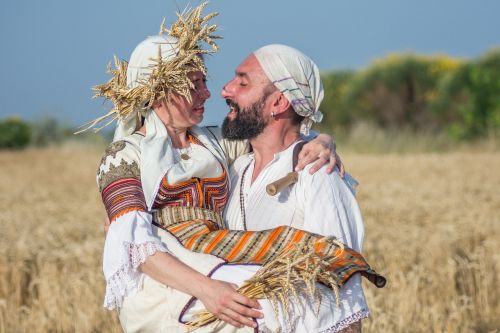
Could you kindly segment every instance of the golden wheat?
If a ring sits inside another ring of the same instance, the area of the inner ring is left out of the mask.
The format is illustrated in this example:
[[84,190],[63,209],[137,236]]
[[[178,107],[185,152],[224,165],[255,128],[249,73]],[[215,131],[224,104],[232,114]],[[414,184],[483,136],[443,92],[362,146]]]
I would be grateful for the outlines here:
[[[500,332],[500,315],[499,266],[500,260],[500,153],[450,153],[443,155],[434,154],[390,155],[343,155],[348,168],[360,182],[358,196],[365,220],[366,232],[364,252],[369,262],[388,279],[387,287],[379,290],[366,283],[365,289],[372,316],[363,322],[364,332]],[[101,150],[75,146],[62,149],[29,150],[22,152],[0,152],[0,203],[0,332],[121,332],[116,315],[101,308],[104,287],[101,268],[103,209],[94,179]]]

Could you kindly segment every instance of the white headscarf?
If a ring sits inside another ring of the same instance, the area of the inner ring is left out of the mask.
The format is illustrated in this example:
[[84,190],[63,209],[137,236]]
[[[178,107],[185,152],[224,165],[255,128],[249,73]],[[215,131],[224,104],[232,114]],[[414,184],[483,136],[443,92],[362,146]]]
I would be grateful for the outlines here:
[[313,122],[320,122],[323,116],[319,109],[321,103],[324,95],[323,87],[318,67],[311,59],[299,51],[289,46],[277,44],[273,44],[262,47],[253,53],[259,62],[269,80],[281,91],[291,104],[295,112],[300,115],[305,117],[301,125],[301,133],[308,135],[311,126]]
[[[139,120],[138,113],[144,117],[144,123],[146,130],[146,136],[141,142],[141,166],[140,164],[142,186],[148,208],[151,209],[157,191],[161,180],[171,166],[175,163],[171,140],[163,123],[153,110],[149,108],[143,108],[131,114],[128,118],[122,119],[118,122],[113,141],[118,141],[133,133],[136,129]],[[127,69],[127,86],[130,88],[136,88],[141,80],[147,80],[152,71],[154,63],[153,59],[158,59],[158,52],[160,47],[162,59],[166,60],[171,59],[176,55],[176,47],[177,39],[170,36],[158,35],[149,37],[138,45],[132,53]]]
[[[155,35],[147,38],[139,44],[132,53],[127,68],[127,87],[131,89],[136,88],[142,80],[147,80],[152,71],[155,64],[153,60],[158,58],[158,52],[160,46],[162,59],[167,60],[171,59],[175,56],[177,51],[176,47],[177,39],[173,37],[165,35]],[[113,141],[118,141],[131,134],[135,131],[139,119],[137,115],[140,114],[144,116],[152,110],[148,108],[142,108],[130,114],[127,118],[119,120],[115,132]]]

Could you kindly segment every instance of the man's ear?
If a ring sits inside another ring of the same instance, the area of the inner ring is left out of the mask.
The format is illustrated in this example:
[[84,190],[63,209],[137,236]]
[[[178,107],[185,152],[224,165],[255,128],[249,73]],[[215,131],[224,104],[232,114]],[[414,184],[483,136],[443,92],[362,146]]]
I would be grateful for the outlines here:
[[275,101],[274,106],[276,110],[275,115],[277,115],[287,111],[291,106],[291,104],[287,98],[280,92]]

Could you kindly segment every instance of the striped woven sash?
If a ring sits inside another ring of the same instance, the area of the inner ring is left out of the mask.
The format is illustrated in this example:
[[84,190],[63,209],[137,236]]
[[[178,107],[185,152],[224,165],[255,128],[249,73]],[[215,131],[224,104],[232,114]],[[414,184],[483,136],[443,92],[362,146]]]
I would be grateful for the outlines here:
[[166,207],[153,213],[153,223],[159,227],[171,233],[188,249],[195,252],[211,254],[219,257],[231,263],[240,264],[256,264],[263,265],[286,251],[293,251],[296,244],[305,244],[314,248],[316,252],[322,256],[331,258],[326,274],[330,274],[341,286],[355,273],[359,272],[379,288],[385,285],[386,279],[374,271],[368,264],[361,254],[346,246],[341,247],[334,237],[326,237],[286,226],[281,226],[274,229],[259,231],[250,231],[230,230],[226,229],[222,217],[218,214],[210,210],[194,207]]

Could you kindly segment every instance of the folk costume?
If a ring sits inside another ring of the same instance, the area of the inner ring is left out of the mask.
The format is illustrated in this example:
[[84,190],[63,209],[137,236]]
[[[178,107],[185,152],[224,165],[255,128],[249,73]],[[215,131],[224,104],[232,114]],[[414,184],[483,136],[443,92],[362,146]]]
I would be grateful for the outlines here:
[[[96,179],[111,223],[105,242],[103,267],[107,285],[104,306],[109,309],[120,308],[120,319],[125,331],[176,332],[184,331],[187,312],[194,302],[191,297],[159,283],[139,272],[137,267],[157,251],[167,252],[203,274],[211,275],[221,266],[228,263],[247,265],[266,265],[273,262],[283,266],[277,259],[286,260],[297,257],[301,249],[309,249],[308,259],[294,266],[306,272],[312,267],[323,268],[312,279],[335,288],[342,286],[355,272],[360,272],[374,282],[382,278],[374,272],[359,253],[342,245],[335,240],[289,227],[282,227],[261,232],[229,231],[221,216],[229,194],[228,163],[248,150],[246,143],[223,140],[217,130],[194,126],[189,129],[190,149],[174,149],[163,122],[149,107],[158,98],[169,98],[173,92],[190,99],[191,83],[187,77],[187,72],[199,70],[206,72],[201,56],[212,51],[200,49],[200,42],[204,41],[216,50],[213,33],[217,27],[206,24],[215,14],[200,16],[203,4],[193,10],[185,11],[169,30],[162,27],[160,35],[148,38],[135,49],[128,64],[115,59],[116,69],[110,70],[114,77],[106,84],[96,87],[96,95],[112,100],[114,107],[108,115],[91,123],[90,128],[108,117],[119,120],[114,140],[103,156]],[[202,327],[199,332],[232,332],[238,329],[209,319],[210,324]],[[135,130],[143,123],[146,129],[145,136]],[[314,297],[316,292],[308,287]]]

